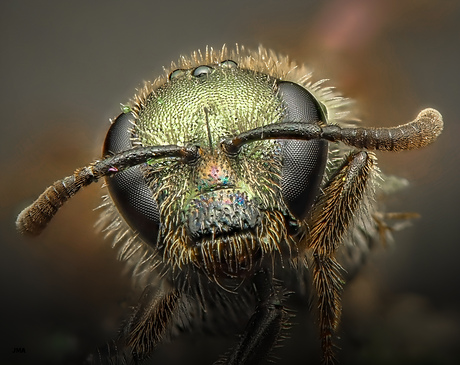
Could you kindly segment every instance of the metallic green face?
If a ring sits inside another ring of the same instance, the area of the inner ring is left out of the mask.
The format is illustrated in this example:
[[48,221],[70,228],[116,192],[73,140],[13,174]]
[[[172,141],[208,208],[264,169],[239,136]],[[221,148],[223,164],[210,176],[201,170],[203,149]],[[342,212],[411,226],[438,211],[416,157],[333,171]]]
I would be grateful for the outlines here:
[[140,141],[143,145],[196,144],[204,148],[218,148],[220,140],[224,137],[232,136],[250,129],[279,121],[282,113],[281,101],[275,96],[276,90],[275,79],[261,73],[240,68],[234,63],[227,62],[211,66],[202,65],[192,69],[174,71],[170,76],[169,81],[152,93],[147,99],[143,109],[139,111],[139,119],[136,124],[136,130]]
[[[113,208],[107,217],[120,223],[120,228],[114,229],[120,237],[129,237],[125,245],[127,253],[131,251],[140,236],[146,254],[152,249],[157,258],[156,263],[167,270],[180,271],[188,267],[204,272],[209,278],[242,277],[250,275],[265,257],[286,256],[292,260],[301,249],[297,242],[305,226],[303,220],[318,193],[326,165],[328,146],[326,141],[283,141],[262,137],[245,144],[235,154],[221,143],[250,131],[289,121],[318,125],[326,123],[320,104],[325,101],[318,85],[309,84],[303,69],[299,69],[286,58],[279,58],[261,49],[257,54],[241,50],[227,51],[224,47],[221,52],[194,53],[191,58],[181,58],[178,67],[173,63],[169,75],[146,84],[134,98],[131,108],[118,117],[108,132],[104,152],[116,153],[138,147],[144,148],[153,146],[195,148],[197,158],[192,162],[169,157],[165,154],[107,179],[109,191],[116,208],[130,228],[125,226]],[[334,97],[334,103],[340,101],[332,92],[326,91],[327,97]]]
[[220,142],[223,138],[237,135],[244,131],[281,121],[284,109],[277,93],[275,79],[265,74],[240,68],[232,60],[211,66],[203,65],[189,69],[172,71],[168,81],[150,94],[139,111],[134,129],[135,143],[143,146],[158,145],[197,145],[200,149],[200,158],[195,164],[185,165],[172,160],[158,161],[142,169],[159,207],[161,228],[159,233],[165,255],[174,267],[190,262],[205,269],[210,274],[215,275],[222,271],[228,274],[246,275],[244,268],[249,270],[257,251],[262,255],[271,252],[286,240],[284,222],[287,211],[281,196],[280,183],[281,155],[279,143],[274,141],[256,142],[244,147],[239,156],[229,156],[221,150]]

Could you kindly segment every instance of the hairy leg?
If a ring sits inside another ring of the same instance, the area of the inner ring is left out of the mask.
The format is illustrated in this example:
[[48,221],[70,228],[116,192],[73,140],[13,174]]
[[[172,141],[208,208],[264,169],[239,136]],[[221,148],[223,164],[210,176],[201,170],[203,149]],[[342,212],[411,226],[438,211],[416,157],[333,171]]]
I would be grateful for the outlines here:
[[320,333],[323,355],[323,363],[328,364],[334,362],[333,338],[340,320],[341,312],[341,293],[344,282],[341,275],[342,268],[335,258],[335,251],[341,243],[353,220],[367,191],[368,185],[373,169],[373,156],[366,152],[354,152],[347,157],[337,171],[324,188],[313,209],[310,236],[310,245],[313,257],[312,264],[313,288],[316,294]]
[[254,283],[255,292],[258,302],[254,313],[251,317],[239,342],[229,355],[219,360],[214,364],[237,365],[249,365],[258,364],[267,357],[279,338],[281,332],[287,320],[288,315],[283,307],[281,298],[273,283],[271,271],[266,270],[262,270],[255,274]]
[[179,309],[180,304],[180,295],[175,289],[168,292],[159,291],[147,286],[144,290],[140,303],[129,320],[123,326],[117,339],[107,343],[106,345],[97,349],[95,353],[90,355],[86,361],[90,364],[114,364],[118,365],[131,364],[136,364],[145,359],[150,355],[157,344],[161,342],[167,332],[175,322],[175,315]]

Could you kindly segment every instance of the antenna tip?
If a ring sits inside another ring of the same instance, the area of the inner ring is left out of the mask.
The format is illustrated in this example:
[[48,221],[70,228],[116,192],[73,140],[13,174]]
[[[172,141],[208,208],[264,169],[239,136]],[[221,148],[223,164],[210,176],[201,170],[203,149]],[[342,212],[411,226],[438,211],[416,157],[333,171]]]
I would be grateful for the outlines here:
[[426,108],[421,111],[418,115],[416,121],[420,122],[423,126],[424,131],[425,131],[424,135],[427,140],[427,144],[433,142],[441,133],[443,129],[443,119],[441,114],[436,109],[430,108]]

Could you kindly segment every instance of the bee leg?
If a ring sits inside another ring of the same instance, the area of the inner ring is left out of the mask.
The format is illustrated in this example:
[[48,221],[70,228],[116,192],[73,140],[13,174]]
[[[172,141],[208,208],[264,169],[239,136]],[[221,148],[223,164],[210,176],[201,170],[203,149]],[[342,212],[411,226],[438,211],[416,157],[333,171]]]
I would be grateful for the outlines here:
[[277,291],[272,282],[272,274],[267,270],[262,270],[255,275],[254,284],[258,302],[254,313],[251,317],[239,342],[229,355],[215,363],[215,365],[219,364],[234,365],[247,365],[258,364],[265,359],[276,343],[283,328],[287,320],[287,314]]
[[316,295],[320,334],[323,354],[323,364],[329,364],[334,362],[333,338],[339,324],[341,313],[341,294],[344,282],[341,273],[342,269],[335,257],[335,251],[341,243],[354,218],[359,211],[360,205],[366,193],[373,171],[374,156],[370,153],[359,151],[348,155],[323,189],[312,210],[311,220],[309,224],[311,228],[309,245],[311,249],[313,258],[311,265],[312,269],[313,289]]
[[175,290],[166,293],[147,286],[143,292],[139,306],[135,310],[132,316],[122,328],[117,339],[108,343],[104,346],[97,349],[96,353],[90,355],[87,360],[87,364],[137,364],[148,357],[152,352],[157,344],[161,341],[167,332],[175,322],[175,315],[181,303],[179,293]]

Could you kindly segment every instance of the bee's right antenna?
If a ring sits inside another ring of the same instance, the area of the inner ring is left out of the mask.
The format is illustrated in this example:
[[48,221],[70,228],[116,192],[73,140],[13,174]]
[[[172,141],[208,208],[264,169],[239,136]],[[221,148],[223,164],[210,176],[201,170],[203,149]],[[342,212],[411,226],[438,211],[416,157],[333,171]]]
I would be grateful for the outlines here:
[[83,187],[97,181],[104,176],[110,176],[133,166],[139,165],[153,159],[170,157],[174,158],[178,158],[185,162],[190,162],[195,160],[199,156],[197,147],[181,147],[173,145],[167,146],[159,146],[139,147],[118,153],[103,160],[94,162],[88,166],[75,170],[74,174],[55,182],[42,193],[31,205],[26,208],[19,214],[16,223],[16,227],[22,234],[37,235],[42,231],[57,212],[60,207]]

